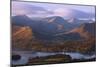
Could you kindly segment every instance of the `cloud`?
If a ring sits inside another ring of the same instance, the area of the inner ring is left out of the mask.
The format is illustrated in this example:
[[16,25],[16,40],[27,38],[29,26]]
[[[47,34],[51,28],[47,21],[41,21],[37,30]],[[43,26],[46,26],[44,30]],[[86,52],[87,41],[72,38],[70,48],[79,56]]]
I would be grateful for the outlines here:
[[30,3],[20,2],[12,2],[12,15],[29,15],[34,14],[32,15],[37,14],[44,14],[48,11],[47,10],[41,7],[40,7],[33,5],[28,4]]
[[72,10],[68,8],[58,8],[54,10],[54,15],[57,16],[66,17],[69,18],[74,16],[72,15],[74,15]]
[[[62,5],[50,4],[38,3],[24,2],[12,1],[12,16],[15,15],[26,15],[30,17],[40,17],[44,18],[45,17],[56,16],[60,16],[66,19],[69,19],[74,17],[77,18],[85,18],[92,17],[92,15],[91,11],[93,11],[93,9],[92,7],[90,12],[90,7],[87,8],[87,6],[78,6],[72,5],[68,5],[64,6],[66,5]],[[95,13],[93,16],[94,18]],[[82,8],[84,7],[84,9]],[[87,13],[88,12],[90,13]]]

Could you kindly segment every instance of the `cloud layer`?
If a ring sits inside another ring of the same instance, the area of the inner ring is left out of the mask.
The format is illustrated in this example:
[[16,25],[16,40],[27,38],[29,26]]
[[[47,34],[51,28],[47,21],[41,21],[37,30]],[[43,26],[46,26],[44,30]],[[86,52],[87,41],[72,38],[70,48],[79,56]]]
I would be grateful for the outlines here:
[[42,14],[42,16],[48,14],[46,13],[51,13],[45,9],[44,8],[32,5],[28,4],[30,3],[18,2],[12,2],[12,15],[22,15],[35,16],[39,16],[37,15],[41,16]]
[[68,9],[64,8],[59,8],[54,10],[54,15],[64,17],[73,17],[74,14],[73,14],[72,10],[67,8]]
[[[46,4],[40,3],[36,3],[26,2],[22,2],[12,1],[12,16],[17,15],[26,15],[30,17],[42,17],[42,18],[50,16],[60,16],[66,18],[70,18],[75,17],[80,18],[78,17],[82,18],[80,17],[87,17],[85,18],[92,17],[92,13],[94,13],[94,9],[95,11],[94,7],[91,7],[91,8],[87,6],[88,7],[84,6],[85,7],[81,6],[74,6],[73,8],[73,5],[62,5],[54,4],[50,4],[44,3]],[[84,7],[84,11],[83,9]],[[89,13],[86,13],[87,12]]]

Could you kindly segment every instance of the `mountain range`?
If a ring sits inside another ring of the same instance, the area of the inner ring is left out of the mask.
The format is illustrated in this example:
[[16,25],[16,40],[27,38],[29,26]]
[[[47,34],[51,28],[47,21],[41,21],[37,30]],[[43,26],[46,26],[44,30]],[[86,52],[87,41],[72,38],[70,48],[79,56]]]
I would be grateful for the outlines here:
[[44,51],[47,52],[47,51],[51,52],[55,52],[60,51],[58,52],[64,51],[73,52],[90,53],[94,52],[95,50],[95,45],[96,29],[96,23],[94,22],[90,23],[86,23],[78,22],[81,20],[75,19],[75,23],[73,20],[73,23],[69,23],[68,21],[61,17],[57,16],[50,17],[44,18],[41,20],[37,20],[37,19],[35,20],[31,19],[28,17],[24,15],[25,16],[13,16],[12,19],[12,43],[13,49],[16,48],[28,50],[40,51]]
[[[90,34],[94,36],[95,34],[95,25],[94,21],[93,23],[82,23],[83,21],[76,19],[71,23],[68,22],[68,21],[61,17],[57,16],[50,17],[44,18],[41,20],[35,20],[31,19],[28,17],[24,15],[19,15],[21,16],[13,16],[12,19],[12,24],[20,26],[28,26],[33,29],[32,30],[32,31],[37,38],[40,39],[51,40],[56,39],[58,38],[66,40],[66,39],[73,40],[78,40],[83,39],[89,36],[90,36]],[[79,22],[80,21],[82,22]]]

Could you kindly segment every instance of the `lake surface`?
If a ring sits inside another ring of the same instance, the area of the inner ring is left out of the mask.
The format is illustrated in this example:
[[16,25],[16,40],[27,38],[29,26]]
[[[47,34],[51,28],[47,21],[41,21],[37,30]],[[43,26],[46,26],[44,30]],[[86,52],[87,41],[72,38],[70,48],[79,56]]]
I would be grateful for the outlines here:
[[91,59],[96,57],[96,55],[95,54],[91,55],[86,55],[76,52],[41,52],[27,51],[14,51],[12,52],[21,56],[21,59],[17,61],[12,60],[12,64],[15,65],[26,64],[28,62],[29,58],[33,58],[39,56],[37,57],[42,57],[51,55],[62,54],[69,55],[73,58],[71,59]]

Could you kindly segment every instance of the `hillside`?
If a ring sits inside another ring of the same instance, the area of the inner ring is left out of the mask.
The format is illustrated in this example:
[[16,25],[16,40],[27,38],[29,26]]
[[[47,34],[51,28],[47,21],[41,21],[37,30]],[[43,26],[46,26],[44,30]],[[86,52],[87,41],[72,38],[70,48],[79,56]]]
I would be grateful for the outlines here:
[[28,49],[29,46],[30,48],[31,42],[31,41],[33,38],[32,39],[33,36],[32,31],[29,27],[25,27],[17,26],[13,25],[12,28],[12,47],[15,48]]
[[95,30],[96,26],[95,28],[95,23],[85,23],[76,28],[71,30],[71,31],[60,33],[55,35],[58,36],[67,36],[71,34],[77,34],[79,36],[77,37],[76,36],[76,35],[69,36],[71,37],[75,38],[73,37],[77,38],[83,38],[85,39],[94,38],[96,33],[95,34]]

